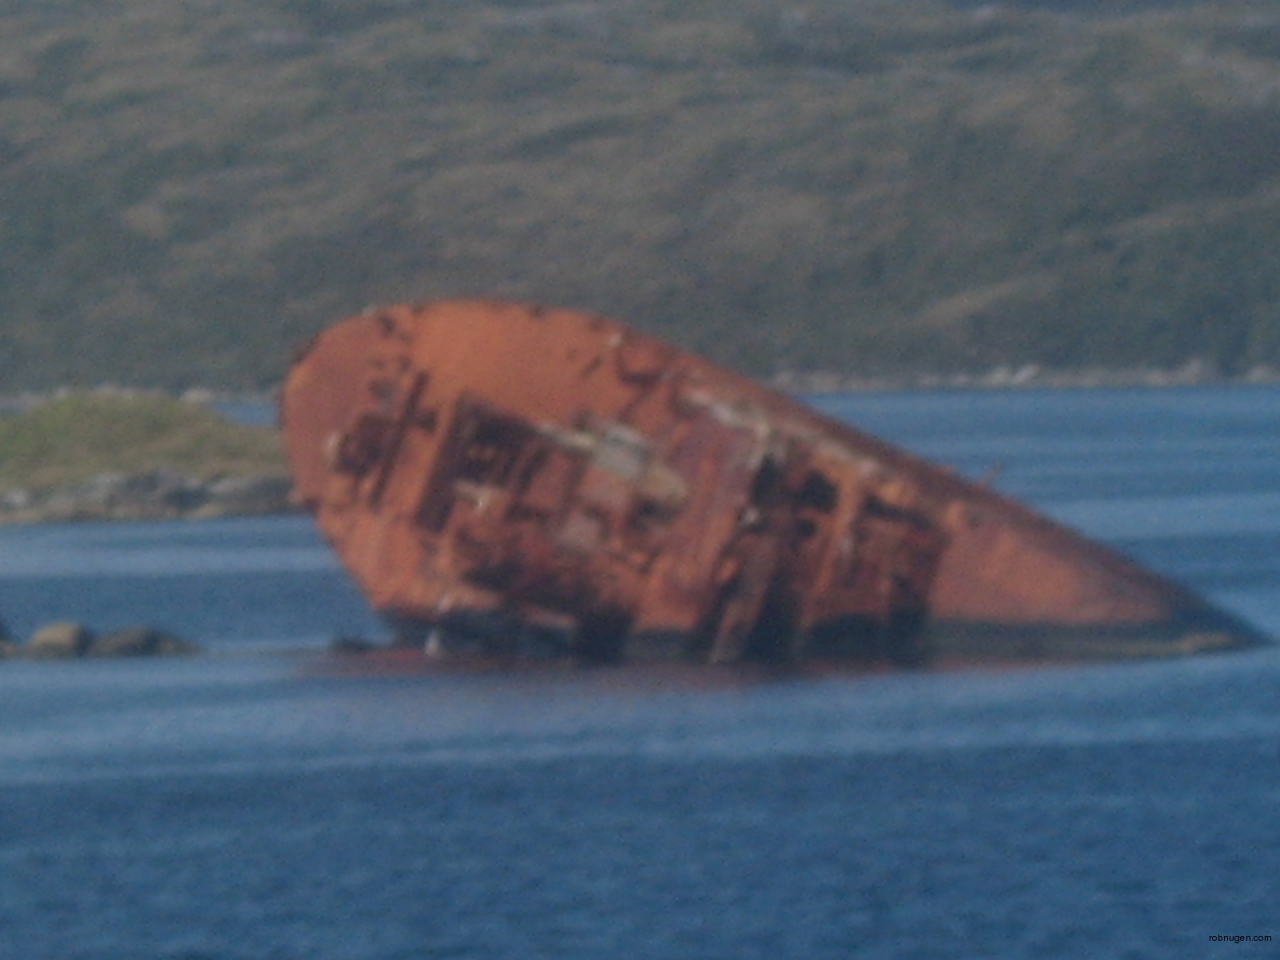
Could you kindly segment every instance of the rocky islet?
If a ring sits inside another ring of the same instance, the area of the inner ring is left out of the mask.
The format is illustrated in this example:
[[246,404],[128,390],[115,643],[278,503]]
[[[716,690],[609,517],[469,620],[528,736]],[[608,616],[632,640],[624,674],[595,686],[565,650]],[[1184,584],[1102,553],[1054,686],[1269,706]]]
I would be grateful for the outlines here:
[[59,660],[192,655],[201,651],[198,645],[154,626],[141,625],[100,633],[77,621],[56,621],[40,627],[24,644],[13,638],[4,624],[0,622],[0,660]]

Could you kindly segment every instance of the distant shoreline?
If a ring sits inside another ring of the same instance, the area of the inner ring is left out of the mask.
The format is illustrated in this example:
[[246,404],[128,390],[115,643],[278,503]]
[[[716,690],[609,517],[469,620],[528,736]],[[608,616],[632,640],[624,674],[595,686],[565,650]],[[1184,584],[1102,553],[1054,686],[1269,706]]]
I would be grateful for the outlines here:
[[901,392],[949,389],[987,390],[1170,388],[1221,386],[1259,386],[1280,384],[1280,371],[1264,366],[1256,367],[1241,375],[1225,376],[1205,363],[1194,361],[1179,368],[1168,370],[1143,368],[1125,369],[1053,370],[1034,364],[996,367],[986,372],[934,373],[878,377],[819,371],[785,371],[774,375],[766,381],[776,389],[799,394],[825,394],[847,392]]
[[0,491],[0,526],[96,521],[194,520],[284,514],[299,510],[291,500],[292,481],[286,477],[268,475],[223,477],[206,481],[167,469],[134,473],[101,473],[82,483],[36,489],[20,488]]
[[42,404],[73,395],[117,396],[122,397],[145,396],[164,397],[214,409],[244,405],[259,405],[265,408],[275,408],[275,391],[255,392],[224,391],[208,388],[194,388],[178,391],[147,387],[130,387],[111,384],[101,384],[94,386],[62,386],[43,391],[29,390],[0,395],[0,414],[22,413]]
[[[877,376],[821,370],[785,370],[766,377],[754,378],[776,389],[797,394],[824,394],[846,392],[907,392],[915,390],[962,389],[982,390],[1049,389],[1177,388],[1201,386],[1263,386],[1280,384],[1280,371],[1262,364],[1238,375],[1224,375],[1205,362],[1195,360],[1175,369],[1139,368],[1102,368],[1079,370],[1048,369],[1037,364],[1001,365],[984,372],[928,373]],[[216,409],[243,405],[274,409],[277,391],[238,392],[213,388],[190,388],[179,392],[149,387],[125,387],[108,384],[91,387],[60,387],[45,391],[25,391],[0,395],[0,414],[19,413],[70,394],[137,395],[164,396]]]

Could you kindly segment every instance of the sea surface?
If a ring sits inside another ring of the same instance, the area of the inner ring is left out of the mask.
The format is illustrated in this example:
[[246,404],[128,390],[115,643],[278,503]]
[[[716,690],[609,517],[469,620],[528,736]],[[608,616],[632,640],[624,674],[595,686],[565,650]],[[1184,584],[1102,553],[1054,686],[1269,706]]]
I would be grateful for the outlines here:
[[[783,678],[707,668],[430,671],[357,666],[326,651],[335,635],[386,636],[305,517],[185,523],[87,524],[0,529],[0,615],[18,636],[54,619],[80,619],[100,629],[152,622],[206,645],[206,655],[184,660],[0,664],[0,958],[16,960],[346,958],[1145,958],[1280,957],[1280,647],[1189,660],[937,673],[836,674]],[[902,393],[818,397],[816,406],[1016,495],[1183,581],[1272,634],[1280,634],[1280,389],[1225,389]]]

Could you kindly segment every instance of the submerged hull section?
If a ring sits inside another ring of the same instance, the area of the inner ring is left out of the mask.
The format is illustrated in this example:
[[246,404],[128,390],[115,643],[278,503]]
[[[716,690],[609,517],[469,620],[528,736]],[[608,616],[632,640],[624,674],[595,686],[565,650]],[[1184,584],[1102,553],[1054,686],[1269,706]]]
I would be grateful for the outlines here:
[[487,301],[462,301],[390,308],[349,319],[320,335],[293,367],[282,394],[282,422],[297,493],[375,608],[411,642],[471,644],[492,653],[521,648],[604,661],[671,658],[717,662],[829,659],[916,664],[954,659],[1067,659],[1178,654],[1248,645],[1261,640],[1248,626],[1122,557],[979,485],[827,418],[784,396],[612,320],[571,311]]

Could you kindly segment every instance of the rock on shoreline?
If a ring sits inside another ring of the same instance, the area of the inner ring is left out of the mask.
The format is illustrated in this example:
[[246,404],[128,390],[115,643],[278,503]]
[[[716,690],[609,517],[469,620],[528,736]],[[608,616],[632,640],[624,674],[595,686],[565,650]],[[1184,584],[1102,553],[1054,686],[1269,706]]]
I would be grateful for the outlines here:
[[138,474],[104,473],[73,486],[39,489],[13,489],[0,494],[0,523],[36,523],[93,520],[141,520],[186,518],[197,519],[282,513],[294,509],[290,501],[291,481],[284,476],[233,476],[204,480],[190,477],[176,471],[161,469]]
[[16,642],[8,636],[4,626],[0,623],[0,659],[55,660],[91,658],[153,657],[198,654],[199,646],[162,630],[148,626],[137,626],[98,635],[83,624],[71,620],[48,624],[36,631],[26,644]]

